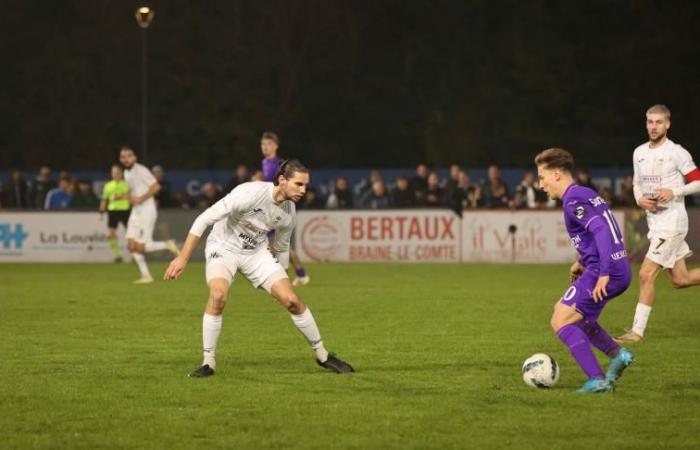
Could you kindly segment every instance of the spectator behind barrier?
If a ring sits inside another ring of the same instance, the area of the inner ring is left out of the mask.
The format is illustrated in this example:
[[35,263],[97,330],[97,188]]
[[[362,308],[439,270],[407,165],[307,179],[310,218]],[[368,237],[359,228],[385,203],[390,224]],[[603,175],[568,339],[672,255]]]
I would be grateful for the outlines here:
[[65,209],[69,207],[73,195],[74,189],[73,180],[69,177],[64,175],[60,178],[58,187],[51,190],[46,194],[44,209]]
[[93,191],[91,182],[83,179],[78,182],[78,189],[72,197],[70,203],[70,207],[74,209],[94,210],[98,210],[99,206],[99,200]]
[[152,173],[160,185],[160,189],[154,196],[155,201],[158,208],[170,208],[177,207],[178,203],[175,199],[170,182],[165,177],[165,173],[163,167],[159,165],[154,165],[151,170]]
[[379,181],[383,181],[382,175],[379,170],[371,170],[368,178],[364,178],[356,185],[354,189],[355,195],[358,201],[357,203],[361,203],[362,199],[365,198],[372,189],[374,182]]
[[446,204],[461,216],[463,209],[476,208],[479,200],[480,190],[478,186],[471,184],[470,177],[466,171],[461,170],[458,177],[458,184],[447,199]]
[[29,186],[27,182],[23,179],[21,171],[15,168],[11,172],[10,178],[6,184],[4,184],[0,193],[0,207],[7,208],[25,209],[30,207]]
[[452,164],[450,167],[449,176],[444,185],[444,194],[445,204],[447,205],[452,204],[450,200],[459,183],[459,178],[462,171],[461,167],[457,164]]
[[256,170],[251,177],[251,180],[249,181],[264,181],[264,175],[262,170]]
[[208,181],[202,186],[200,195],[197,197],[196,204],[196,208],[200,209],[204,209],[208,208],[218,201],[220,197],[220,191],[217,185],[212,181]]
[[499,208],[506,208],[510,206],[510,201],[507,184],[500,178],[500,169],[495,165],[493,165],[488,168],[488,179],[481,188],[481,206],[492,209]]
[[45,208],[45,202],[47,193],[58,186],[51,176],[51,169],[46,165],[42,165],[37,176],[30,186],[30,193],[29,195],[31,208],[41,209]]
[[607,203],[609,208],[611,208],[617,206],[616,201],[614,198],[612,190],[608,187],[602,187],[599,192],[600,197]]
[[[548,198],[546,193],[542,190],[539,187],[535,180],[534,172],[527,171],[523,176],[523,179],[516,188],[513,203],[514,208],[539,209],[545,208],[548,203]],[[550,207],[554,207],[553,203]]]
[[578,169],[576,183],[580,186],[588,187],[589,188],[598,193],[598,190],[591,180],[591,174],[589,170],[585,168],[580,168],[582,169]]
[[431,172],[427,179],[427,186],[423,200],[423,206],[430,208],[437,208],[444,207],[444,189],[440,185],[440,181],[436,172]]
[[411,208],[416,206],[414,195],[414,193],[409,184],[408,178],[402,175],[400,175],[396,180],[395,186],[392,192],[392,206],[396,208]]
[[236,186],[245,182],[249,181],[248,169],[245,164],[239,164],[232,178],[228,181],[223,190],[223,194],[225,195],[232,191]]
[[297,209],[314,209],[312,210],[324,209],[324,203],[321,198],[318,197],[317,192],[315,188],[309,185],[302,200],[297,205]]
[[352,209],[354,205],[353,196],[349,189],[347,177],[341,176],[336,178],[333,191],[329,197],[326,206],[329,209]]
[[618,203],[619,206],[630,207],[635,207],[637,206],[633,188],[633,176],[631,175],[626,176],[622,185]]
[[428,176],[429,172],[428,168],[426,164],[422,163],[417,166],[415,175],[411,180],[410,186],[413,192],[414,198],[417,205],[422,205],[424,200],[425,195],[428,185]]
[[364,195],[360,203],[361,207],[371,209],[381,209],[391,207],[391,199],[386,190],[384,182],[381,180],[377,180],[372,185],[372,189]]

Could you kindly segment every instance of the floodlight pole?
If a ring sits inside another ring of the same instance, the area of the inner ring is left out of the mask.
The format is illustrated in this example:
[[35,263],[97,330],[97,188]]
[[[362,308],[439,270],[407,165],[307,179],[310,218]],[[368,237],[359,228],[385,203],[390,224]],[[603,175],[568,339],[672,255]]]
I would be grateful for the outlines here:
[[148,109],[147,70],[148,62],[147,31],[153,19],[155,13],[153,9],[148,7],[141,7],[136,10],[135,16],[137,23],[141,29],[142,44],[141,67],[142,71],[141,78],[141,154],[144,160],[147,160],[148,148],[148,128],[147,115]]

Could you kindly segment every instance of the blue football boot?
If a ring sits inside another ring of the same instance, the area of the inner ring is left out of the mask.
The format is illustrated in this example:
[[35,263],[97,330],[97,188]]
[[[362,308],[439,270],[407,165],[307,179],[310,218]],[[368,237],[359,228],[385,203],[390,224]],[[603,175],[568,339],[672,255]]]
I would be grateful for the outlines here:
[[583,384],[581,388],[576,391],[578,393],[610,393],[614,391],[614,387],[612,383],[604,379],[591,378]]
[[606,380],[612,383],[616,382],[622,375],[625,369],[633,363],[635,359],[635,357],[633,353],[625,348],[621,347],[618,355],[610,359],[610,364],[606,373]]

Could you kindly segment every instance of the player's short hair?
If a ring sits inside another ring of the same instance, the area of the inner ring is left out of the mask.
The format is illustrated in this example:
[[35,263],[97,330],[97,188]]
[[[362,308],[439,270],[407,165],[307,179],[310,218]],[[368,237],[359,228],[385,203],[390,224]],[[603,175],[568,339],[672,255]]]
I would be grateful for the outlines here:
[[665,116],[665,118],[670,120],[671,116],[671,112],[669,108],[666,106],[662,104],[658,104],[651,106],[646,112],[647,115],[652,114],[660,114]]
[[559,148],[550,148],[539,153],[535,158],[535,164],[538,166],[543,166],[547,169],[559,169],[572,172],[574,167],[574,159],[571,153],[566,150]]
[[124,145],[120,147],[120,152],[123,151],[130,151],[136,156],[138,156],[136,151],[131,147],[127,145]]
[[275,133],[270,131],[266,131],[262,133],[261,140],[265,140],[265,139],[273,141],[275,144],[279,146],[280,141],[278,135]]
[[274,185],[279,185],[279,177],[283,175],[287,180],[293,177],[295,173],[309,173],[309,170],[299,161],[295,159],[291,159],[282,161],[276,173],[274,181]]

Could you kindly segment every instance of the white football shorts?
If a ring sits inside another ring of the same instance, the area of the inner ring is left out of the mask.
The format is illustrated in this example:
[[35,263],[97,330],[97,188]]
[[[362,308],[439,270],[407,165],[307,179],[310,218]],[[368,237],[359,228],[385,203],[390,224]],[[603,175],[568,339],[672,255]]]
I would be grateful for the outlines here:
[[219,246],[207,244],[205,251],[206,263],[205,271],[207,284],[214,278],[224,278],[231,284],[238,270],[255,288],[261,287],[270,293],[273,284],[283,278],[288,278],[287,272],[273,255],[266,249],[262,249],[253,254],[236,254]]
[[686,233],[660,232],[649,232],[648,236],[650,244],[646,257],[647,258],[666,269],[671,269],[678,261],[690,257],[693,253],[685,240]]
[[127,224],[126,237],[128,239],[132,239],[143,244],[153,241],[153,232],[157,217],[156,211],[138,211],[132,210]]

